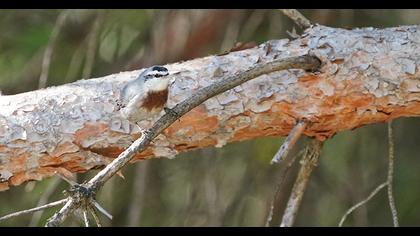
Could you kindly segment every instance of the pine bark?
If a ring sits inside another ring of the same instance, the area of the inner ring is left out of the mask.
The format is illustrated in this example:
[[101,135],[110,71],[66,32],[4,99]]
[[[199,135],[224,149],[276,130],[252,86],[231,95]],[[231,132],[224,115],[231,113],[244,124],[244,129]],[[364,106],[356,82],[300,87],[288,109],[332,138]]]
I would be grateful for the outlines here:
[[[156,138],[148,149],[136,155],[136,160],[158,157],[174,158],[178,153],[210,146],[221,147],[228,143],[266,136],[286,136],[299,119],[310,123],[302,134],[322,140],[326,140],[338,132],[356,128],[369,124],[384,122],[400,117],[420,116],[420,26],[403,26],[384,29],[366,28],[349,30],[316,25],[307,29],[300,38],[293,40],[285,39],[268,41],[254,48],[172,64],[165,65],[174,75],[169,94],[169,108],[182,101],[199,89],[225,77],[239,73],[258,63],[266,63],[275,59],[310,54],[317,56],[324,63],[318,72],[307,72],[300,70],[291,70],[275,72],[247,82],[229,91],[210,99],[181,118]],[[120,91],[126,82],[136,77],[141,72],[137,70],[91,79],[10,96],[0,96],[0,190],[8,189],[10,185],[18,185],[29,180],[38,180],[59,173],[67,175],[72,172],[83,172],[106,165],[139,137],[139,130],[118,114],[115,110]],[[149,120],[143,122],[144,127],[149,127],[153,123]]]

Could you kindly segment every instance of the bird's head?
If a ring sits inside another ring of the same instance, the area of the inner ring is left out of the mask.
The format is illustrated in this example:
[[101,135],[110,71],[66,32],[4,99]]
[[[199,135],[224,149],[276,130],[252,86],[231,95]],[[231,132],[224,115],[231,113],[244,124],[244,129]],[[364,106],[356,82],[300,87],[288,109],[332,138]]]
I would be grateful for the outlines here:
[[153,66],[151,67],[146,69],[141,75],[144,79],[145,86],[146,86],[151,90],[162,90],[167,89],[169,82],[169,73],[168,69],[162,66]]

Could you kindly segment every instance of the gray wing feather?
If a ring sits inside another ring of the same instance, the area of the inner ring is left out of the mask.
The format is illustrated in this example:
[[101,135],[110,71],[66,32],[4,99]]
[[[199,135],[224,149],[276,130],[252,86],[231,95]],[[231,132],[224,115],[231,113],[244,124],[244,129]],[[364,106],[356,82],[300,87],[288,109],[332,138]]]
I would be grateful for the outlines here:
[[[145,93],[144,92],[143,89],[144,80],[138,78],[134,80],[129,82],[123,89],[121,92],[119,102],[120,103],[119,106],[120,109],[126,107],[128,104],[136,95]],[[141,76],[140,74],[139,78]]]

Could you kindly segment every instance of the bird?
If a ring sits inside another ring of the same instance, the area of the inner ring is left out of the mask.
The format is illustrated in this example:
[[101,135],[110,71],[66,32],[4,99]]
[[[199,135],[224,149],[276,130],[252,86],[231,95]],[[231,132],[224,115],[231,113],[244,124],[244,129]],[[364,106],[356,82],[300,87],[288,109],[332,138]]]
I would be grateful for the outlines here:
[[169,76],[169,72],[167,68],[159,65],[155,65],[146,69],[134,80],[127,83],[121,91],[119,99],[117,103],[117,109],[120,113],[122,117],[135,124],[138,126],[140,121],[155,117],[163,110],[169,109],[166,108],[168,97],[168,89],[170,80]]

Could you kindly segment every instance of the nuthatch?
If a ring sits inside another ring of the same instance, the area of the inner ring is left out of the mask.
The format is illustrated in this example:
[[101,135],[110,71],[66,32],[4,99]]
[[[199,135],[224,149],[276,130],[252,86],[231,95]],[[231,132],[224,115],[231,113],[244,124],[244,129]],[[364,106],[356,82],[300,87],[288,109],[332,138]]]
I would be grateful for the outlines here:
[[156,116],[165,108],[168,96],[169,78],[169,74],[168,69],[162,66],[152,66],[143,71],[136,79],[127,83],[121,92],[119,102],[117,105],[122,116],[131,122],[136,124],[140,121]]

